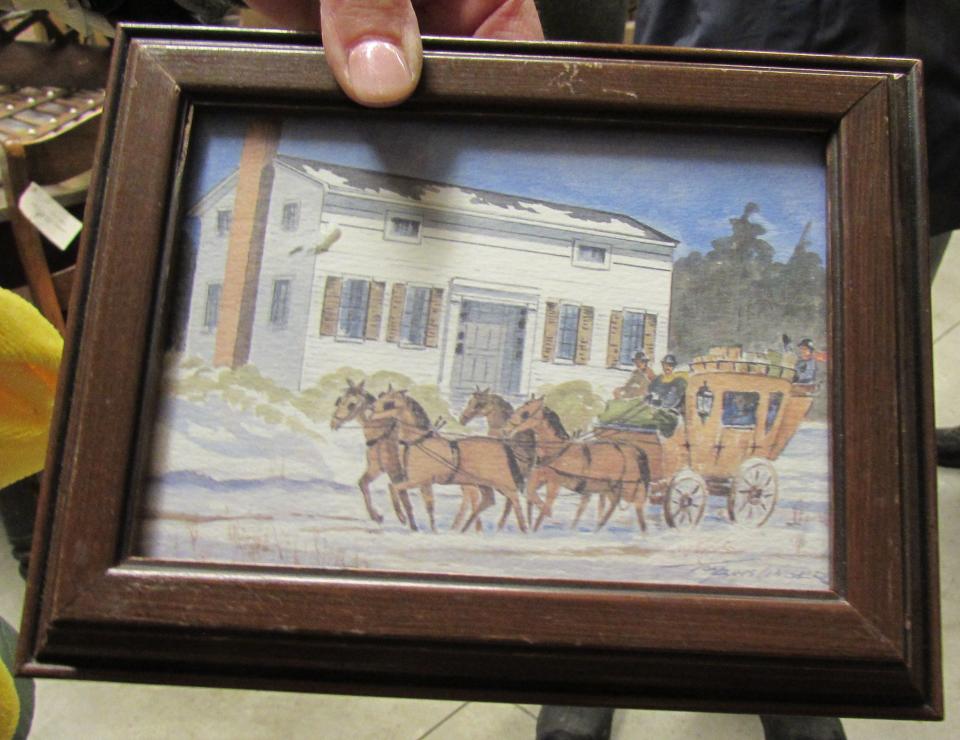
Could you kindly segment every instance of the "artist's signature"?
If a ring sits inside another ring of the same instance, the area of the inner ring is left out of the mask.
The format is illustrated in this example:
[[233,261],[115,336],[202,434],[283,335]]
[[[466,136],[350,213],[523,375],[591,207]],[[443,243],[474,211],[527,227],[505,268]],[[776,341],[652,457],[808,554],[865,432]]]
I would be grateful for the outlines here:
[[826,573],[817,570],[787,566],[763,566],[755,567],[724,564],[702,564],[695,567],[694,574],[701,577],[736,580],[749,580],[760,585],[769,579],[781,579],[801,581],[817,581],[825,586],[829,586],[829,580]]

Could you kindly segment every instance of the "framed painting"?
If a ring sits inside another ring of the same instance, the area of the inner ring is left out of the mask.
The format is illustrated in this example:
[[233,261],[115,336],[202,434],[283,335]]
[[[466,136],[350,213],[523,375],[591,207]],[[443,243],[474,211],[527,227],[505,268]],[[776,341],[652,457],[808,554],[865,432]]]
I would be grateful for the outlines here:
[[359,110],[338,91],[315,39],[297,34],[130,27],[118,42],[37,531],[19,664],[24,674],[409,695],[751,711],[937,718],[941,713],[923,161],[916,62],[574,45],[427,41],[424,80],[412,100],[395,110]]

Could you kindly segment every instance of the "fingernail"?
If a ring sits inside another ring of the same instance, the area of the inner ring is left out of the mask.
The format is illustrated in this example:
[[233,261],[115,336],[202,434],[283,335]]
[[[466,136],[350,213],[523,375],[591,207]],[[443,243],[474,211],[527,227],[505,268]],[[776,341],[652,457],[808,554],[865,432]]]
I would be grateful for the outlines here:
[[405,97],[409,94],[413,76],[400,48],[389,42],[377,39],[369,39],[358,43],[348,54],[348,75],[355,93],[369,103],[388,102]]

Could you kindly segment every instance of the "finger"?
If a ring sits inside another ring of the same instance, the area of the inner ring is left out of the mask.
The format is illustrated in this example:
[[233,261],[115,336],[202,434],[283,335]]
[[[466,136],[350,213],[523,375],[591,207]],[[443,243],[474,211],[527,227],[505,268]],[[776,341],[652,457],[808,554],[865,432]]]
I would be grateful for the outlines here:
[[326,57],[335,76],[343,89],[353,100],[364,105],[378,107],[393,105],[403,101],[413,92],[419,80],[422,64],[422,49],[417,17],[409,0],[324,0],[320,5],[320,19]]
[[440,35],[465,36],[517,40],[543,40],[543,31],[534,0],[421,0],[414,2],[423,32]]

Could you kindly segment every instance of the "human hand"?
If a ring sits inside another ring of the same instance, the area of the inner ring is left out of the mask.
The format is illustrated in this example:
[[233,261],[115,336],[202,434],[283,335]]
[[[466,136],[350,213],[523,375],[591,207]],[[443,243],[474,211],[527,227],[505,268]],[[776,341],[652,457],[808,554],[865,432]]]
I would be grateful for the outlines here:
[[347,95],[360,104],[375,107],[385,107],[400,103],[412,93],[418,83],[422,66],[421,32],[430,34],[512,40],[541,40],[543,35],[534,0],[248,0],[246,4],[287,27],[300,30],[321,30],[327,61],[336,79]]

